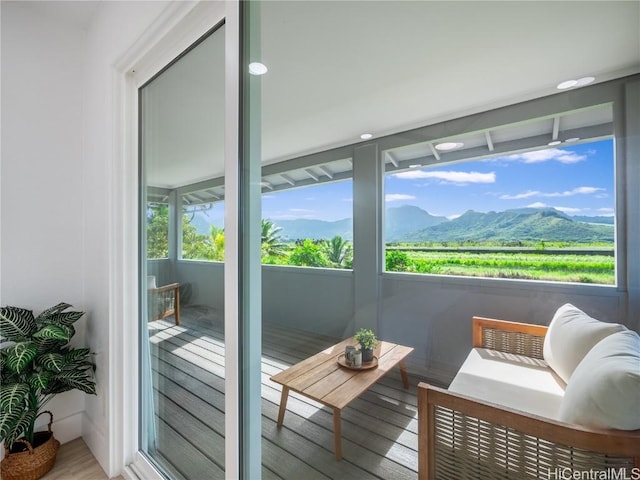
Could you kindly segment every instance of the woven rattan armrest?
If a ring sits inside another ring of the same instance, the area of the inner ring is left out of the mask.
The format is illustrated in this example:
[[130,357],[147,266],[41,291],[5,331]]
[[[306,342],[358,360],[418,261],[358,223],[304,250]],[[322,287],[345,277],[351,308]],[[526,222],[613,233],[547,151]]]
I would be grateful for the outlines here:
[[[591,468],[640,468],[640,431],[598,430],[564,423],[536,416],[510,408],[485,402],[425,384],[420,382],[418,389],[419,480],[439,478],[436,474],[436,467],[441,471],[449,471],[459,478],[519,478],[525,472],[532,472],[533,477],[543,478],[552,468],[581,468],[580,465]],[[459,451],[458,456],[453,451],[457,447]],[[438,426],[442,419],[446,425]],[[448,448],[442,449],[443,443]],[[448,461],[448,465],[441,464]]]
[[472,339],[474,348],[487,348],[508,353],[518,354],[540,359],[543,359],[543,348],[544,340],[548,327],[544,326],[478,317],[473,317],[472,322]]

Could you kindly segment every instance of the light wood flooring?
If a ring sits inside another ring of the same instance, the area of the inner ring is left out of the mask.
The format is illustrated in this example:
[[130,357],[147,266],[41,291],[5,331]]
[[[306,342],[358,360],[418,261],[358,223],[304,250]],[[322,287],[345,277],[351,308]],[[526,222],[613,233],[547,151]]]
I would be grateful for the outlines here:
[[[42,477],[42,480],[108,480],[108,478],[81,437],[61,446],[57,454],[56,462],[52,470]],[[123,477],[117,477],[113,480],[123,480]]]
[[[283,428],[276,427],[281,386],[270,381],[269,377],[335,343],[337,339],[274,326],[264,326],[262,361],[262,474],[264,479],[387,479],[400,480],[417,478],[417,412],[416,385],[420,379],[410,376],[410,390],[404,388],[397,367],[342,412],[343,461],[336,460],[333,450],[333,428],[332,411],[318,403],[295,393],[290,394]],[[172,317],[150,323],[151,360],[156,410],[157,460],[174,475],[190,480],[224,478],[224,343],[222,315],[202,307],[185,307],[182,312],[182,324],[177,326],[172,323]]]

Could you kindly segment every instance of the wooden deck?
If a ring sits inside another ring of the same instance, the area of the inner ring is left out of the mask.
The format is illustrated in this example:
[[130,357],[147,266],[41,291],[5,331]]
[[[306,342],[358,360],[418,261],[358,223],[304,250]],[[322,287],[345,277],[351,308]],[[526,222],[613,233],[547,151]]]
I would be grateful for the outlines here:
[[[279,430],[276,425],[282,386],[268,380],[271,376],[335,343],[338,339],[309,334],[305,332],[264,325],[263,331],[262,374],[262,411],[263,479],[417,479],[417,411],[416,386],[419,379],[409,376],[410,388],[405,390],[397,367],[342,411],[343,461],[335,460],[333,449],[333,411],[314,401],[293,392],[289,396],[285,425]],[[222,320],[219,314],[196,307],[184,307],[180,326],[175,326],[172,317],[149,323],[155,395],[159,461],[174,474],[192,480],[224,477],[224,347]]]

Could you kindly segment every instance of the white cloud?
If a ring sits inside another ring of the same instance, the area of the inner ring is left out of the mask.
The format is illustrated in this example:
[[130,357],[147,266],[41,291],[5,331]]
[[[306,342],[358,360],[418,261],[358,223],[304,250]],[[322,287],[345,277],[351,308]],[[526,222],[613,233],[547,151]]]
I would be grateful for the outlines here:
[[513,195],[503,194],[505,195],[500,195],[499,199],[505,199],[509,200],[520,199],[528,198],[536,196],[545,196],[539,191],[530,191],[532,190]]
[[453,215],[449,215],[445,217],[449,219],[449,220],[453,220],[460,217],[463,214],[451,214]]
[[587,155],[581,155],[571,151],[562,149],[546,149],[510,155],[502,158],[507,160],[518,161],[529,164],[534,163],[540,163],[548,161],[557,161],[566,164],[572,164],[580,162],[586,159]]
[[562,212],[567,213],[576,213],[582,211],[582,209],[578,208],[569,207],[555,206],[551,206],[545,203],[541,202],[537,202],[527,205],[527,208],[543,208],[550,207]]
[[291,212],[304,212],[313,213],[314,211],[314,210],[299,208],[292,208],[288,210]]
[[559,211],[566,213],[578,213],[582,211],[582,209],[578,208],[569,207],[555,206],[553,208]]
[[543,196],[552,197],[565,197],[577,195],[584,195],[593,194],[597,192],[605,190],[604,188],[594,187],[588,187],[584,186],[582,187],[578,187],[568,191],[543,194]]
[[340,199],[345,202],[353,202],[353,198],[351,197],[347,197]]
[[574,189],[562,192],[552,192],[546,193],[538,191],[532,191],[532,190],[512,195],[504,194],[498,198],[508,200],[521,199],[533,197],[568,197],[578,195],[587,195],[596,193],[596,192],[605,190],[604,188],[583,186],[574,188]]
[[412,195],[404,194],[386,194],[385,197],[385,201],[389,202],[405,200],[411,200],[416,199],[416,197]]
[[608,215],[612,215],[615,213],[613,208],[601,208],[597,209],[597,211],[603,214]]
[[458,184],[481,183],[495,183],[496,177],[494,172],[487,173],[452,171],[434,171],[413,170],[394,174],[395,177],[403,179],[423,179],[432,178],[441,180],[444,182]]

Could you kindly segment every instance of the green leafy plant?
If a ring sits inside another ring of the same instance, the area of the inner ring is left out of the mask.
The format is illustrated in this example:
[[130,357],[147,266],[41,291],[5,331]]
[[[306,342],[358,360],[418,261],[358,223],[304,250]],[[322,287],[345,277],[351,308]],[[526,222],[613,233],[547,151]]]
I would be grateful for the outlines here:
[[373,330],[369,329],[362,328],[355,333],[355,339],[361,346],[361,348],[367,350],[375,348],[377,344],[377,340]]
[[89,394],[96,394],[94,376],[95,365],[91,360],[90,349],[69,347],[69,342],[76,332],[73,325],[85,312],[73,311],[66,311],[71,305],[63,302],[42,312],[36,318],[31,310],[9,306],[0,308],[0,367],[1,372],[0,401],[0,436],[10,448],[17,439],[25,439],[34,446],[34,430],[36,418],[43,408],[56,394],[71,390],[77,389]]

